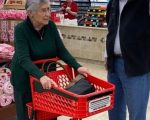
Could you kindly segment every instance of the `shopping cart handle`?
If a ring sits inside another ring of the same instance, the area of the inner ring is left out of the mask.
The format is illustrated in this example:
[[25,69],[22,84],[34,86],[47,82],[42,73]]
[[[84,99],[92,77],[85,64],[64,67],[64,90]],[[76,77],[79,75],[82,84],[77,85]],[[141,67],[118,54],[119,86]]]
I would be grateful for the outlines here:
[[76,101],[79,99],[77,97],[69,95],[69,94],[63,92],[58,89],[54,88],[48,89],[43,89],[42,84],[40,82],[36,81],[34,81],[34,85],[35,91],[40,93],[45,92],[52,92],[58,95],[60,95],[69,99],[71,99]]
[[113,93],[113,91],[109,91],[102,93],[92,96],[87,99],[87,100],[91,101],[89,100],[95,100],[93,99],[100,98],[106,96],[112,95]]
[[44,59],[33,61],[34,64],[39,64],[44,63],[51,60],[54,61],[60,60],[60,59],[56,57],[57,58],[45,59]]

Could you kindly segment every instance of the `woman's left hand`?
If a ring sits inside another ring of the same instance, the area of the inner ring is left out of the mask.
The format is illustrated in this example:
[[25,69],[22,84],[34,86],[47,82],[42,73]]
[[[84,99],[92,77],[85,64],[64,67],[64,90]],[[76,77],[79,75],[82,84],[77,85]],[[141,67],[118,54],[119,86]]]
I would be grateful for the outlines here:
[[79,67],[77,70],[78,72],[86,77],[89,75],[87,74],[90,74],[89,70],[87,68],[83,67]]

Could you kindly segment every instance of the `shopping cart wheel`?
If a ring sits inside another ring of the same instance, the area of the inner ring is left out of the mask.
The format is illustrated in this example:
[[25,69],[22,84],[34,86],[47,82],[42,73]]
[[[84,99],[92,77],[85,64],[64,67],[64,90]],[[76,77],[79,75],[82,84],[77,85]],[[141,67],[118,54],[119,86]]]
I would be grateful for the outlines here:
[[35,120],[36,115],[36,111],[33,109],[32,108],[30,119],[28,120]]

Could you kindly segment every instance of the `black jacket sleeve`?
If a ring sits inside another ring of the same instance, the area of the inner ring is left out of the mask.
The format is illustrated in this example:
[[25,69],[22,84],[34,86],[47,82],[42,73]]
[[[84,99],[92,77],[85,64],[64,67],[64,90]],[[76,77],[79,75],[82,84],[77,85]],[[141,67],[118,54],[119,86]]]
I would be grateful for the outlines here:
[[108,3],[107,8],[106,21],[108,25],[109,23],[109,18],[111,13],[110,12],[111,10],[112,0]]

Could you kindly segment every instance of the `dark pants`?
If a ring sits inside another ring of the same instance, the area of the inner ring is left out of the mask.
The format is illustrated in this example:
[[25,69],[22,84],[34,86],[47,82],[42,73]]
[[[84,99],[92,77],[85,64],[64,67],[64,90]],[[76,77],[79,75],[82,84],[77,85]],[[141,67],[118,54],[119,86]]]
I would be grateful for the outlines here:
[[115,94],[115,104],[113,109],[109,111],[109,120],[126,120],[126,106],[128,107],[129,115],[129,120],[146,120],[147,105],[148,103],[150,88],[150,73],[146,73],[146,74],[140,76],[128,77],[125,72],[123,59],[122,59],[119,58],[115,60],[115,73],[108,73],[108,81],[116,85]]
[[31,94],[31,92],[23,92],[15,91],[14,93],[16,106],[17,118],[17,120],[29,120],[28,117],[27,109],[26,105],[27,103],[32,101]]

